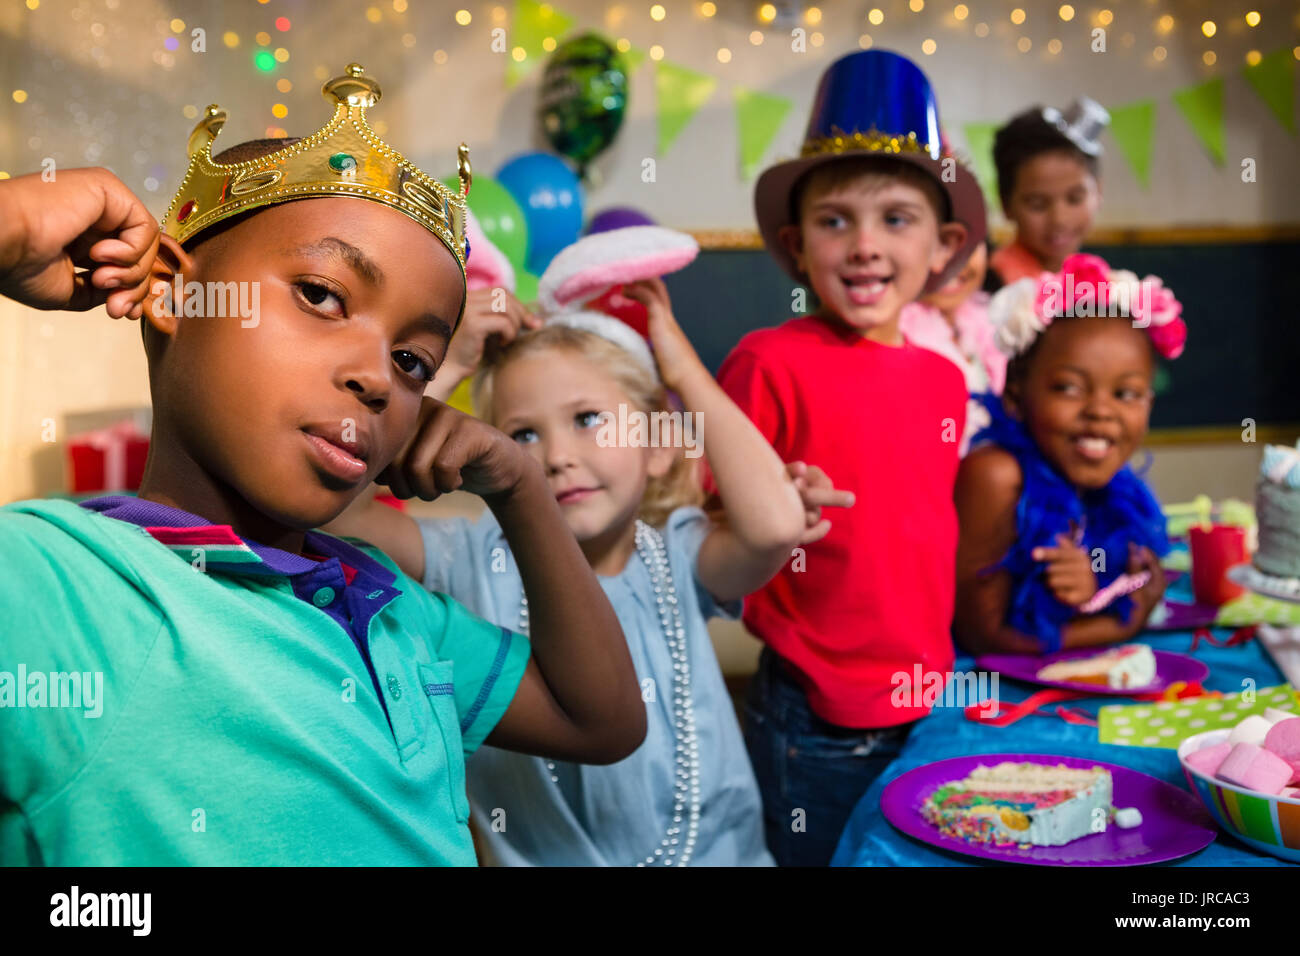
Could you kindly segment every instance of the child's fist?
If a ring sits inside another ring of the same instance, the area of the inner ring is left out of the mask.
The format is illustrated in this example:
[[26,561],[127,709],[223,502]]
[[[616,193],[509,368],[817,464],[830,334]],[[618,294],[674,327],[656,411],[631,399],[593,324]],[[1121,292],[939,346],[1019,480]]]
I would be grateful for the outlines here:
[[462,489],[485,498],[511,493],[529,468],[539,467],[516,443],[499,431],[434,399],[426,397],[423,402],[415,436],[375,480],[386,485],[398,499],[416,497],[431,501],[446,492]]
[[1130,543],[1130,553],[1126,573],[1133,574],[1149,573],[1150,577],[1147,583],[1130,595],[1135,605],[1129,624],[1134,635],[1141,630],[1150,614],[1163,598],[1167,581],[1156,554],[1147,547],[1140,547]]
[[681,381],[700,370],[707,372],[690,342],[673,315],[670,299],[665,285],[660,277],[628,283],[621,290],[625,296],[641,303],[646,307],[648,316],[648,332],[655,360],[664,384],[669,388],[678,391]]
[[455,384],[477,371],[489,341],[499,346],[509,344],[523,329],[533,329],[541,326],[541,320],[505,288],[487,288],[468,291],[463,318],[450,343],[446,357],[436,376],[440,383]]
[[140,201],[118,178],[103,168],[59,170],[48,182],[41,174],[29,174],[0,184],[0,293],[34,308],[84,311],[105,303],[111,317],[140,318],[149,289],[149,273],[159,246],[159,224]]
[[837,490],[823,470],[800,461],[787,463],[786,470],[799,493],[805,511],[805,530],[800,539],[799,544],[811,543],[821,539],[829,532],[831,525],[830,520],[821,518],[821,507],[851,507],[855,501],[854,493],[844,490]]
[[1033,559],[1047,563],[1046,578],[1049,587],[1058,601],[1073,607],[1086,603],[1097,591],[1097,581],[1091,567],[1091,560],[1087,552],[1063,533],[1056,536],[1057,547],[1036,547],[1032,553]]

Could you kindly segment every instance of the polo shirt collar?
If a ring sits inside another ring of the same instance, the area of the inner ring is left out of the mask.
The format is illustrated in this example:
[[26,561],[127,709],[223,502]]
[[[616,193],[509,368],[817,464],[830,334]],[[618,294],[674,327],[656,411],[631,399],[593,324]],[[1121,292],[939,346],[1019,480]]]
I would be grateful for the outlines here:
[[[188,562],[196,549],[202,549],[207,568],[239,573],[291,576],[319,569],[320,562],[307,557],[240,538],[229,525],[214,525],[197,515],[156,502],[128,495],[109,495],[80,502],[81,507],[136,525]],[[360,550],[330,535],[309,530],[304,541],[305,549],[326,559],[338,559],[348,584],[363,570],[385,587],[391,587],[397,578],[389,569]]]

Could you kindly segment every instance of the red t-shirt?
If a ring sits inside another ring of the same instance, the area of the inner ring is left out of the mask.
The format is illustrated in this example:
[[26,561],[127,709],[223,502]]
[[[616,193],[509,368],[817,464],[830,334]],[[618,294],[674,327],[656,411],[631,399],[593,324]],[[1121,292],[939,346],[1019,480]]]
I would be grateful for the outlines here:
[[958,526],[953,497],[960,438],[964,431],[967,393],[961,371],[944,357],[909,343],[896,347],[880,344],[811,316],[745,335],[723,364],[717,378],[724,391],[744,410],[785,462],[800,460],[823,469],[836,487],[855,492],[855,506],[824,510],[833,525],[825,538],[803,547],[772,581],[745,601],[745,625],[793,667],[815,713],[833,724],[856,728],[888,727],[926,715],[921,689],[901,691],[903,679],[909,688],[930,673],[950,672],[954,657],[950,628],[954,602]]

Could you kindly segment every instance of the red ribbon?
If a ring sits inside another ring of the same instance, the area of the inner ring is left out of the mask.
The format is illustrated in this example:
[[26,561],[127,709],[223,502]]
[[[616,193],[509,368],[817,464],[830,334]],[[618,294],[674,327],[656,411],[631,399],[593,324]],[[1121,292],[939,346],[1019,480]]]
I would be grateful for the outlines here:
[[[969,720],[996,727],[1008,726],[1046,705],[1065,701],[1082,699],[1094,695],[1084,692],[1053,688],[1037,692],[1017,704],[998,702],[998,712],[991,716],[985,716],[983,712],[987,709],[987,702],[968,706],[964,710],[965,717]],[[1055,713],[1068,723],[1096,725],[1096,720],[1088,713],[1079,709],[1060,706],[1055,709]]]
[[1202,641],[1213,647],[1230,647],[1247,643],[1256,637],[1257,625],[1252,624],[1234,631],[1232,635],[1221,641],[1215,637],[1208,628],[1199,628],[1194,631],[1192,643],[1187,652],[1195,651]]

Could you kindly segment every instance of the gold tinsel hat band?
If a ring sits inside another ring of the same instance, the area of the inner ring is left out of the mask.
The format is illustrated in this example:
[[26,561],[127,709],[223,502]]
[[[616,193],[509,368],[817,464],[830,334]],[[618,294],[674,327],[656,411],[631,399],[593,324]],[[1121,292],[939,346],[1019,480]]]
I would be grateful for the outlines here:
[[217,105],[209,106],[188,140],[189,168],[164,217],[162,231],[182,243],[218,223],[249,210],[295,199],[342,196],[382,203],[405,214],[433,232],[455,256],[464,275],[468,251],[465,228],[466,202],[472,179],[467,147],[463,142],[458,150],[459,195],[422,171],[378,137],[366,122],[365,111],[381,99],[380,85],[356,63],[347,65],[346,73],[323,84],[322,93],[336,105],[331,121],[311,136],[262,157],[229,165],[213,162],[211,147],[227,116]]

